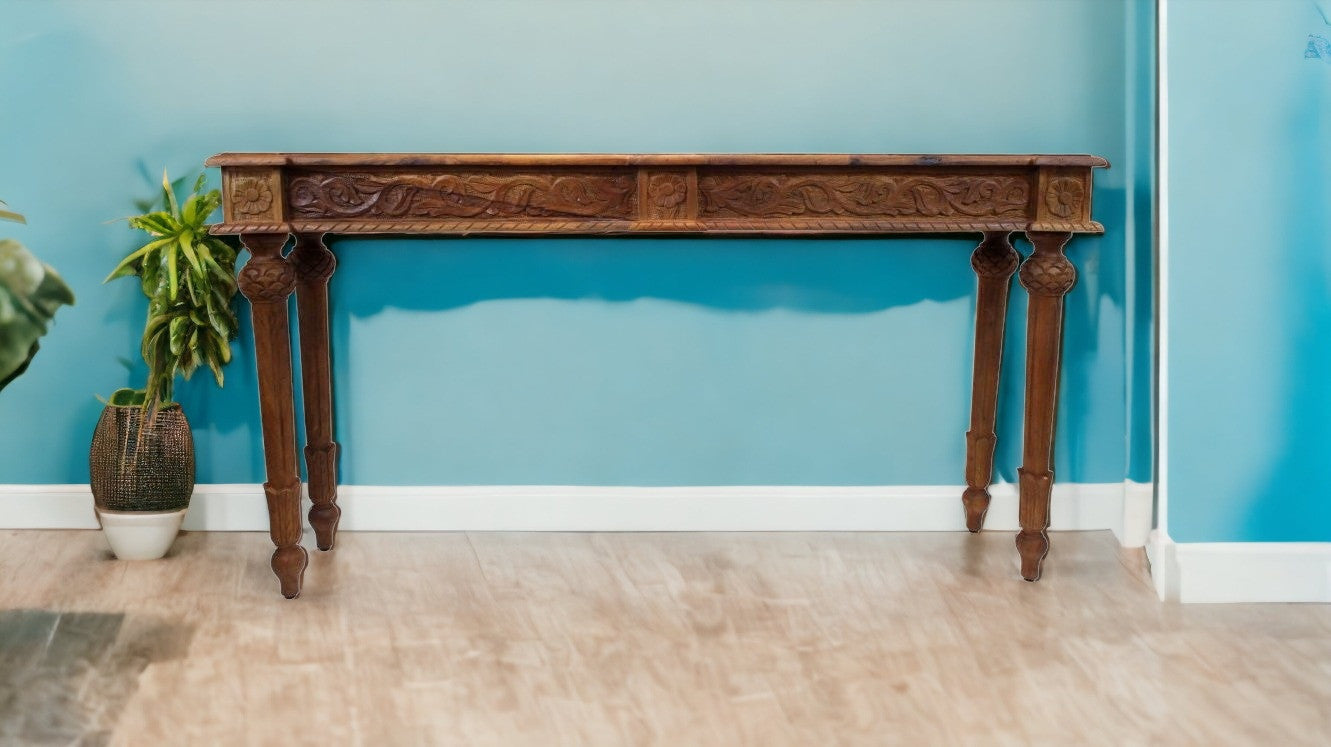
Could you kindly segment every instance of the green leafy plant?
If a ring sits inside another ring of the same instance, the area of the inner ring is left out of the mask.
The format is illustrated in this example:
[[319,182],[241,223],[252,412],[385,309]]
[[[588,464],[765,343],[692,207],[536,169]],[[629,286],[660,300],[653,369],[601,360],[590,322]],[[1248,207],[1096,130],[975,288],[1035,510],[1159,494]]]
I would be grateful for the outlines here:
[[145,389],[116,393],[114,401],[140,403],[151,415],[172,402],[176,373],[189,379],[199,366],[208,365],[220,387],[224,382],[222,367],[231,360],[230,342],[236,335],[238,321],[234,310],[236,249],[209,233],[206,221],[222,202],[219,190],[203,191],[205,177],[201,173],[185,200],[178,200],[175,188],[164,171],[159,209],[128,218],[129,226],[145,231],[151,240],[124,258],[104,282],[127,276],[139,276],[142,290],[149,300],[147,320],[140,350],[149,370]]
[[[27,370],[39,348],[39,339],[46,334],[49,325],[60,305],[73,305],[75,299],[72,291],[54,269],[39,260],[17,241],[10,239],[0,239],[0,390]],[[0,201],[0,220],[27,223],[22,215],[5,209]]]

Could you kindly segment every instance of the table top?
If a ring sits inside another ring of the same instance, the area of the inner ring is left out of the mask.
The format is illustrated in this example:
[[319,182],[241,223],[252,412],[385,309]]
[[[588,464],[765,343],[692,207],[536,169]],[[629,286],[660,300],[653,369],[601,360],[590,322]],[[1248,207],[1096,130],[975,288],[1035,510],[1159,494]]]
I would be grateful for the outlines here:
[[1098,156],[1079,154],[926,154],[717,153],[695,154],[531,153],[344,153],[232,152],[213,155],[204,164],[211,167],[236,166],[523,166],[533,165],[556,166],[907,166],[1010,167],[1109,167],[1108,160]]
[[930,233],[1013,231],[1100,233],[1104,228],[1091,218],[1092,172],[1109,164],[1099,156],[1068,154],[850,154],[794,153],[705,154],[521,153],[294,153],[218,153],[205,164],[222,167],[225,222],[212,227],[212,233],[430,234],[434,235],[653,234],[772,235]]

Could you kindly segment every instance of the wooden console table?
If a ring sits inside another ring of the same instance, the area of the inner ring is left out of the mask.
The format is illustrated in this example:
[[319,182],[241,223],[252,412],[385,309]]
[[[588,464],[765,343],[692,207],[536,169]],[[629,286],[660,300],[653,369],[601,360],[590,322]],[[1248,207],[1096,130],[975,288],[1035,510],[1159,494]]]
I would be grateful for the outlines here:
[[[251,303],[260,393],[273,568],[288,599],[299,595],[308,555],[299,542],[303,533],[287,298],[296,292],[312,524],[320,550],[332,549],[338,522],[336,464],[339,448],[333,437],[327,286],[337,262],[323,240],[326,235],[716,235],[983,234],[970,260],[978,279],[973,388],[962,501],[969,530],[980,531],[988,506],[995,445],[995,412],[1008,290],[1014,272],[1029,293],[1023,462],[1019,472],[1021,529],[1016,538],[1023,578],[1037,581],[1047,551],[1053,444],[1064,298],[1077,276],[1063,249],[1073,234],[1104,232],[1091,218],[1092,171],[1109,163],[1087,155],[874,155],[344,154],[237,153],[215,155],[205,163],[222,168],[224,222],[213,227],[215,234],[237,234],[253,256],[239,274],[239,288]],[[1034,252],[1022,262],[1009,237],[1025,231]],[[295,248],[282,253],[291,234]]]

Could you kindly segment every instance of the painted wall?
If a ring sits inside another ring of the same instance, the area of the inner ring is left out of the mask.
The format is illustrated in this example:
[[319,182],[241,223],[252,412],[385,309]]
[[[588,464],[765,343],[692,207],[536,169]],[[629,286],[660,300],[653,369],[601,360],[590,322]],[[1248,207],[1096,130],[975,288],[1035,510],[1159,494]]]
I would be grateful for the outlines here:
[[[1069,298],[1057,465],[1060,480],[1100,482],[1150,478],[1147,398],[1128,396],[1134,335],[1127,325],[1142,298],[1128,260],[1142,251],[1139,217],[1149,179],[1140,166],[1141,107],[1150,105],[1140,75],[1151,4],[1078,0],[614,2],[360,3],[350,2],[0,2],[0,194],[31,221],[10,231],[62,270],[78,292],[29,373],[0,398],[0,483],[86,481],[85,447],[100,407],[92,395],[141,381],[136,352],[144,303],[131,283],[98,284],[136,238],[116,219],[164,167],[182,176],[220,150],[1087,152],[1107,156],[1117,167],[1099,175],[1094,207],[1108,234],[1073,242],[1082,280]],[[476,240],[340,241],[340,270],[333,282],[337,428],[344,444],[343,481],[362,484],[960,484],[974,314],[968,240]],[[196,429],[200,482],[257,482],[262,476],[252,351],[243,339],[223,392],[202,379],[179,389]],[[999,474],[1012,482],[1019,459],[1024,297],[1015,293],[1000,410]]]
[[1331,245],[1329,238],[1331,151],[1331,60],[1304,56],[1312,35],[1331,38],[1331,27],[1309,0],[1252,0],[1218,3],[1201,0],[1169,0],[1167,7],[1168,121],[1168,363],[1167,530],[1176,542],[1263,541],[1331,541],[1331,503],[1326,496],[1326,467],[1331,449],[1331,287]]

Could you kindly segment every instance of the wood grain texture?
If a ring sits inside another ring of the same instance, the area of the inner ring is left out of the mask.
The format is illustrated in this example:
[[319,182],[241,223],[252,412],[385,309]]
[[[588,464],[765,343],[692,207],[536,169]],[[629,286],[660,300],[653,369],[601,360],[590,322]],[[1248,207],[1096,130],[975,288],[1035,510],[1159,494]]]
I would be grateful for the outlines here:
[[905,166],[1026,167],[1033,166],[1107,168],[1110,162],[1099,156],[1075,154],[895,154],[721,153],[699,154],[521,153],[333,153],[256,152],[252,153],[221,153],[207,159],[204,164],[209,167],[331,166],[522,166],[543,165],[566,166],[822,166]]
[[[736,534],[344,533],[337,553],[314,555],[301,605],[284,604],[265,590],[269,571],[256,552],[268,541],[259,533],[184,533],[162,562],[129,563],[112,560],[98,531],[0,531],[0,609],[92,616],[76,636],[55,636],[37,673],[25,666],[0,666],[0,683],[21,678],[27,744],[71,743],[80,723],[113,745],[194,744],[762,745],[1219,744],[1321,745],[1331,740],[1331,609],[1325,605],[1164,605],[1155,600],[1139,551],[1120,551],[1109,532],[1057,534],[1059,557],[1040,584],[1013,584],[1007,534],[740,533]],[[0,651],[18,637],[0,628]]]
[[300,509],[301,485],[296,448],[292,363],[287,300],[296,286],[296,271],[281,253],[288,237],[285,233],[241,235],[241,241],[253,255],[237,276],[239,289],[250,301],[260,399],[266,478],[264,485],[270,517],[270,535],[276,548],[269,563],[279,579],[281,593],[289,599],[300,594],[308,554],[299,544],[302,528]]
[[1029,232],[1033,252],[1020,267],[1019,276],[1021,284],[1028,292],[1025,410],[1022,466],[1018,469],[1020,494],[1019,519],[1021,529],[1015,539],[1021,561],[1021,575],[1028,581],[1038,580],[1049,545],[1048,533],[1053,475],[1053,446],[1061,352],[1063,299],[1077,281],[1075,267],[1063,254],[1071,234]]
[[1098,157],[1062,155],[714,154],[268,154],[218,154],[207,162],[223,169],[225,221],[211,228],[214,233],[469,234],[632,234],[655,233],[796,235],[805,234],[918,233],[1033,230],[1099,234],[1104,228],[1090,218],[1091,173],[1108,163]]
[[297,234],[294,248],[288,258],[296,273],[296,288],[303,405],[306,434],[305,456],[311,502],[309,518],[316,535],[316,546],[324,552],[333,548],[341,511],[337,504],[337,463],[340,446],[334,441],[333,424],[332,374],[330,359],[328,285],[338,262],[319,234]]
[[966,435],[966,452],[965,475],[967,486],[962,498],[968,531],[975,532],[981,531],[991,500],[988,488],[991,482],[997,437],[995,430],[998,392],[1010,281],[1018,266],[1021,257],[1011,244],[1009,232],[987,232],[971,258],[971,265],[977,276],[976,322],[975,331],[970,426]]

